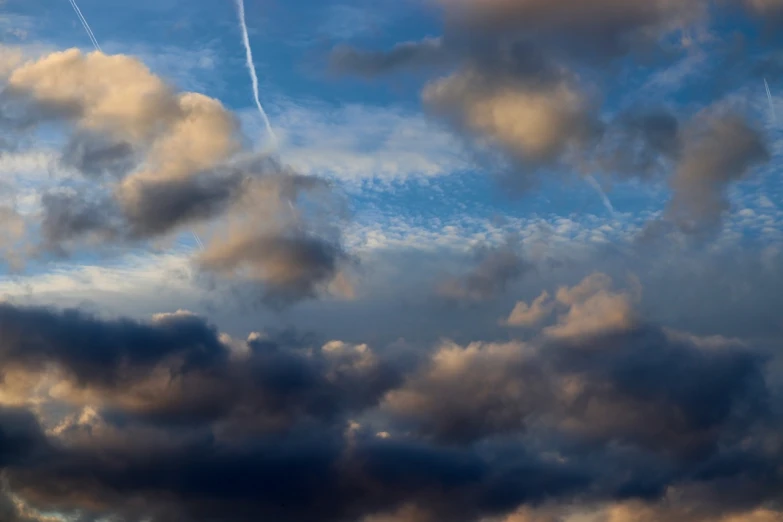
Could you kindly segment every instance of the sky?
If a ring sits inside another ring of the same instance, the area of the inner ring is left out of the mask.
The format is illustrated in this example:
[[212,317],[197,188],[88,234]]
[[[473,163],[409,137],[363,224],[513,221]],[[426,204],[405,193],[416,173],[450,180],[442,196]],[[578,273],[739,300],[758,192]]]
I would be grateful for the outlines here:
[[783,522],[783,182],[779,168],[783,145],[783,0],[267,0],[80,0],[0,0],[0,479],[0,522],[669,522]]

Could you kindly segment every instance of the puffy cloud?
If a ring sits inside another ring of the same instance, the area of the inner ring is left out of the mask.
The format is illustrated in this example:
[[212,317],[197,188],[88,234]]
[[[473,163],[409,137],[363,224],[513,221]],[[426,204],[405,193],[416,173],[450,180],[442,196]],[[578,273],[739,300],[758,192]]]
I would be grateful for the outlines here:
[[[108,190],[89,190],[94,198],[104,200],[98,205],[90,204],[85,197],[50,197],[44,205],[44,220],[51,222],[60,220],[56,231],[46,234],[49,241],[80,238],[83,234],[108,229],[120,238],[128,232],[112,229],[127,222],[132,234],[148,237],[167,233],[186,221],[204,217],[206,192],[218,192],[212,199],[225,198],[226,189],[218,188],[220,178],[203,180],[240,149],[238,125],[234,117],[218,101],[196,93],[180,93],[153,74],[135,57],[97,53],[84,54],[74,49],[18,63],[7,75],[4,95],[18,101],[28,114],[29,126],[63,119],[72,125],[71,134],[62,155],[62,163],[88,176],[114,174],[106,181]],[[176,186],[181,203],[171,214],[161,214],[160,199],[174,196],[172,185]],[[106,219],[106,213],[116,214],[113,220]],[[59,220],[66,215],[75,218]]]
[[697,504],[740,514],[774,500],[780,491],[781,441],[775,442],[777,396],[767,382],[764,352],[739,342],[672,332],[614,311],[633,304],[638,291],[613,291],[608,277],[597,274],[572,287],[561,287],[550,299],[559,313],[554,332],[545,326],[528,341],[441,343],[431,351],[419,348],[413,357],[401,354],[401,344],[390,347],[272,332],[251,334],[246,340],[231,338],[190,312],[160,314],[147,321],[100,318],[79,311],[0,306],[0,364],[3,369],[0,402],[16,408],[11,416],[0,415],[0,460],[11,492],[30,510],[63,513],[85,521],[110,515],[126,519],[205,521],[216,517],[239,522],[269,515],[282,520],[458,519],[467,521],[555,515],[538,507],[549,502],[586,509],[596,506],[632,506],[640,514],[677,489],[676,510]]
[[568,311],[560,317],[558,323],[545,329],[545,333],[553,337],[566,338],[578,338],[599,334],[603,332],[621,331],[633,328],[637,323],[633,307],[634,296],[629,293],[616,293],[611,291],[612,280],[603,274],[593,274],[571,289],[564,287],[559,289],[556,295],[557,302],[567,307]]
[[[347,257],[340,245],[342,220],[336,207],[332,217],[324,204],[316,217],[308,216],[309,210],[298,208],[304,194],[318,192],[321,199],[335,200],[327,183],[316,178],[301,176],[269,159],[250,154],[238,158],[243,146],[237,119],[219,101],[197,93],[179,92],[155,75],[134,57],[68,50],[25,61],[8,49],[2,48],[8,62],[4,99],[10,102],[4,124],[27,129],[55,121],[65,122],[66,138],[60,164],[83,175],[44,192],[41,198],[42,212],[27,219],[40,219],[40,242],[20,255],[48,253],[66,254],[79,249],[171,237],[189,225],[201,224],[217,230],[202,256],[200,266],[219,276],[243,276],[260,285],[258,293],[284,302],[313,297],[328,289],[348,293],[342,262]],[[334,223],[332,227],[316,226],[316,221]]]
[[284,171],[245,183],[241,196],[228,212],[219,236],[211,240],[198,259],[201,266],[213,272],[264,284],[267,297],[275,301],[287,301],[316,296],[330,290],[330,285],[334,282],[333,290],[345,289],[342,269],[349,259],[341,244],[341,231],[339,227],[340,202],[330,191],[329,185],[325,181]]
[[466,71],[429,85],[424,92],[424,100],[436,111],[455,121],[467,130],[497,142],[514,156],[534,163],[553,159],[564,153],[570,145],[584,139],[589,130],[589,107],[580,94],[564,84],[537,88],[527,88],[510,84],[486,85],[486,81],[475,71]]
[[550,315],[554,308],[554,303],[551,302],[550,294],[545,291],[533,301],[530,305],[521,301],[517,302],[509,316],[503,323],[513,327],[532,327],[538,325]]
[[[733,422],[734,408],[763,407],[767,395],[761,370],[763,358],[733,343],[713,344],[673,334],[639,322],[633,310],[633,292],[613,293],[608,289],[611,281],[602,274],[594,274],[572,288],[561,288],[556,295],[557,304],[567,310],[555,325],[542,329],[543,337],[529,344],[515,342],[506,344],[476,343],[464,347],[450,343],[438,349],[429,366],[409,378],[404,386],[387,394],[384,404],[387,409],[439,440],[466,442],[492,435],[546,427],[605,442],[611,439],[677,453],[714,451],[716,427]],[[656,423],[655,433],[646,431],[645,422]]]
[[602,273],[594,273],[572,288],[560,287],[553,298],[546,290],[529,305],[524,302],[518,302],[507,319],[503,323],[509,326],[530,327],[537,326],[545,320],[558,308],[564,311],[559,317],[556,324],[546,327],[543,331],[550,336],[563,339],[596,335],[608,331],[620,331],[633,328],[637,323],[633,305],[638,299],[638,292],[612,292],[612,279]]

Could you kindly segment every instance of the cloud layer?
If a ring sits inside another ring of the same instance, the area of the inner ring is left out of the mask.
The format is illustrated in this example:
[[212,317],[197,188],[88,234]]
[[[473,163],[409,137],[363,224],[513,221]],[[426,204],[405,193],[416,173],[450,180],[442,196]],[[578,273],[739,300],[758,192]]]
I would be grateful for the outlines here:
[[289,333],[252,333],[245,341],[230,338],[199,317],[186,312],[158,315],[150,321],[104,320],[79,311],[0,305],[0,357],[3,369],[0,464],[15,499],[36,512],[56,511],[86,520],[111,514],[123,520],[253,520],[262,515],[288,520],[343,520],[387,516],[396,519],[413,510],[425,519],[507,517],[548,504],[592,506],[644,514],[666,509],[690,511],[696,521],[705,507],[727,514],[772,509],[780,502],[782,450],[778,436],[780,397],[766,374],[771,355],[762,348],[730,339],[697,337],[646,323],[633,310],[634,292],[614,291],[608,277],[597,273],[576,286],[557,290],[558,316],[528,341],[444,343],[403,356],[397,349],[314,339]]

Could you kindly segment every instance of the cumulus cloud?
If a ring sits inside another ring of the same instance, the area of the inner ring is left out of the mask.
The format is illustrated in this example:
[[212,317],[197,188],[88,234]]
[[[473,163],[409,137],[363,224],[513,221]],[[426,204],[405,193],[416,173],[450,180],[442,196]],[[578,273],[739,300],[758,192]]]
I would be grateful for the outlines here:
[[180,92],[152,73],[135,57],[97,53],[84,54],[74,49],[24,61],[11,49],[1,49],[8,63],[3,96],[9,103],[5,125],[33,129],[49,123],[65,123],[66,137],[59,164],[77,172],[77,178],[44,191],[40,201],[41,212],[27,219],[39,219],[40,241],[26,252],[67,254],[85,248],[136,243],[165,238],[198,224],[221,228],[220,239],[209,241],[199,266],[221,276],[243,271],[261,285],[260,293],[292,300],[315,297],[321,287],[329,287],[341,272],[340,262],[346,257],[340,245],[340,216],[331,217],[323,210],[317,220],[334,223],[327,234],[313,225],[315,220],[300,215],[309,211],[298,209],[300,192],[319,190],[322,198],[334,199],[326,182],[299,175],[269,159],[251,155],[238,159],[243,146],[238,120],[217,100],[197,93]]
[[[0,305],[0,362],[3,368],[0,461],[9,489],[28,513],[57,511],[84,521],[111,515],[126,519],[207,521],[219,516],[230,521],[256,520],[260,513],[283,520],[366,520],[405,517],[469,520],[538,516],[547,501],[574,506],[658,511],[657,502],[669,502],[674,510],[705,502],[728,512],[756,511],[779,495],[781,446],[774,442],[777,396],[767,382],[765,353],[741,342],[674,332],[613,312],[633,304],[636,291],[612,291],[609,278],[596,273],[575,286],[558,289],[553,298],[562,312],[554,332],[545,326],[529,341],[442,343],[411,358],[398,356],[396,349],[281,332],[255,332],[243,340],[222,334],[204,319],[186,311],[157,315],[148,321],[102,318],[77,311]],[[723,487],[735,487],[736,495],[722,496]],[[680,492],[675,502],[665,500],[674,489]]]
[[489,85],[479,72],[469,70],[431,84],[424,91],[424,99],[435,111],[476,135],[489,138],[523,161],[528,160],[533,163],[553,160],[565,152],[571,144],[578,143],[586,137],[590,128],[588,102],[566,84],[529,88],[507,84]]
[[[233,116],[218,101],[196,93],[180,93],[153,74],[137,58],[96,52],[84,55],[78,49],[55,53],[21,63],[8,74],[5,95],[20,100],[37,119],[38,124],[65,119],[73,125],[73,133],[63,153],[62,162],[88,176],[113,172],[117,182],[108,184],[105,204],[88,216],[91,205],[82,204],[79,213],[84,216],[69,230],[67,220],[59,225],[58,233],[49,235],[48,239],[64,239],[111,226],[103,226],[106,211],[117,213],[116,220],[128,221],[129,233],[147,237],[159,235],[175,228],[188,218],[203,217],[207,192],[218,192],[209,199],[225,198],[225,190],[221,190],[219,180],[204,181],[205,174],[222,165],[240,148],[238,126]],[[175,191],[182,202],[165,214],[155,213],[162,199],[170,199]],[[48,211],[60,215],[65,199],[50,199],[54,207],[44,204],[45,219],[56,220],[58,216],[47,216]],[[141,219],[157,223],[139,223]]]
[[521,301],[517,303],[509,316],[503,323],[512,327],[534,327],[539,325],[551,316],[555,310],[561,310],[556,323],[543,329],[543,333],[553,337],[564,339],[573,338],[578,339],[599,334],[609,331],[624,331],[637,325],[636,315],[633,307],[635,302],[639,300],[638,290],[617,292],[612,290],[613,280],[602,273],[594,273],[572,288],[560,287],[553,298],[546,290],[529,305]]
[[517,302],[509,316],[504,322],[507,326],[520,327],[532,327],[538,325],[550,315],[554,308],[554,304],[551,300],[550,294],[545,291],[539,296],[529,305],[522,301]]

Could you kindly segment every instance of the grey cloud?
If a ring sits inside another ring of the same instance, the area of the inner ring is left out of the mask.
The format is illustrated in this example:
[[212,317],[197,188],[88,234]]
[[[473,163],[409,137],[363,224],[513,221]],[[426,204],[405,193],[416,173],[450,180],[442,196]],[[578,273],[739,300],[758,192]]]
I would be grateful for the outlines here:
[[105,241],[111,240],[117,233],[117,216],[110,201],[104,198],[86,199],[82,195],[66,192],[49,192],[42,195],[41,202],[43,210],[43,217],[41,223],[41,231],[43,239],[43,249],[65,255],[67,251],[64,244],[76,238],[96,236]]
[[[319,295],[340,275],[341,264],[347,257],[340,244],[343,215],[336,204],[333,215],[325,202],[337,199],[328,182],[302,176],[268,158],[238,156],[242,146],[238,119],[217,100],[199,94],[177,91],[131,56],[82,53],[75,49],[49,54],[24,63],[6,48],[0,48],[0,54],[9,61],[3,72],[5,87],[0,124],[10,129],[34,129],[46,123],[63,122],[67,140],[59,164],[74,169],[87,179],[68,180],[44,195],[40,226],[42,243],[30,252],[67,254],[80,249],[131,244],[169,237],[191,224],[210,225],[201,267],[217,276],[236,276],[249,271],[253,283],[274,300],[286,303]],[[304,201],[316,191],[323,202]]]
[[333,50],[330,59],[332,68],[341,73],[348,73],[371,77],[391,72],[395,70],[413,67],[423,68],[440,65],[447,56],[441,38],[428,38],[419,41],[411,42],[405,42],[395,45],[391,50],[370,52],[347,46],[339,46]]
[[653,177],[660,178],[665,176],[680,156],[682,145],[682,129],[678,118],[667,109],[651,109],[628,110],[622,113],[610,124],[606,126],[594,153],[593,163],[587,161],[591,169],[618,175],[622,178],[628,177],[646,179]]
[[341,243],[342,202],[325,180],[295,174],[284,169],[279,172],[255,179],[244,185],[242,194],[227,214],[224,233],[210,242],[197,261],[205,270],[237,279],[251,286],[261,285],[264,298],[270,303],[285,304],[298,300],[316,297],[328,291],[328,286],[338,275],[342,266],[350,261]]
[[228,168],[224,174],[218,170],[201,173],[186,179],[136,180],[125,186],[121,199],[122,211],[129,225],[129,233],[131,237],[144,238],[161,236],[183,225],[204,221],[223,214],[237,198],[246,179],[246,174],[240,171]]
[[437,440],[463,443],[495,435],[549,427],[575,436],[583,442],[593,440],[602,445],[614,440],[652,450],[679,455],[709,455],[716,451],[720,436],[748,421],[742,415],[757,419],[764,418],[768,392],[764,375],[765,355],[727,340],[701,340],[667,332],[639,322],[628,310],[623,294],[607,291],[605,282],[594,275],[572,289],[560,288],[556,299],[569,308],[555,327],[543,328],[543,337],[529,343],[513,342],[503,344],[475,343],[466,347],[446,344],[435,355],[430,364],[386,396],[384,406]]
[[769,160],[769,154],[764,138],[761,133],[742,117],[732,113],[719,114],[708,114],[693,123],[684,138],[682,156],[675,172],[670,181],[673,197],[667,209],[667,214],[682,230],[694,232],[715,227],[730,204],[725,193],[729,185],[746,177],[752,168]]
[[[79,521],[112,514],[126,520],[251,521],[261,515],[283,520],[361,520],[413,506],[433,519],[474,520],[503,515],[544,502],[609,502],[640,498],[653,503],[671,488],[697,487],[705,496],[689,493],[677,502],[704,501],[729,510],[775,500],[781,453],[767,438],[777,421],[768,405],[778,400],[767,387],[764,375],[766,360],[756,351],[732,341],[675,334],[643,323],[596,330],[582,318],[569,317],[570,324],[584,328],[566,337],[543,334],[529,343],[448,345],[405,362],[395,352],[337,341],[322,343],[302,336],[253,334],[245,341],[228,338],[200,318],[186,313],[161,315],[148,322],[99,318],[76,311],[18,307],[7,303],[0,306],[0,359],[5,375],[3,389],[9,399],[12,381],[40,385],[35,375],[52,377],[49,398],[77,408],[68,428],[39,434],[26,416],[0,417],[0,423],[32,436],[0,438],[0,456],[6,440],[17,440],[5,471],[12,491],[36,508],[76,515]],[[597,278],[557,294],[558,300],[573,308],[606,291],[604,279]],[[744,486],[753,495],[720,496],[722,485]],[[36,459],[20,447],[43,448],[46,458]],[[78,413],[83,404],[95,409],[90,415]]]
[[576,3],[562,0],[553,2],[537,1],[492,0],[485,2],[470,0],[442,0],[448,23],[457,30],[467,33],[479,31],[492,36],[500,34],[526,34],[536,36],[552,47],[565,47],[571,54],[583,56],[587,53],[615,56],[654,42],[659,37],[674,29],[678,23],[696,20],[703,12],[704,3],[700,1],[687,1],[675,3],[614,0],[603,0],[587,3]]
[[437,293],[442,297],[458,301],[475,302],[487,301],[496,297],[504,291],[512,283],[524,275],[532,267],[516,249],[513,241],[496,248],[487,247],[479,248],[475,251],[476,266],[462,276],[452,277],[440,282],[437,288]]
[[137,164],[138,158],[132,146],[126,142],[112,142],[101,137],[84,134],[75,134],[69,141],[62,152],[60,161],[63,166],[74,169],[87,176],[99,177],[103,176],[122,177],[131,171]]

